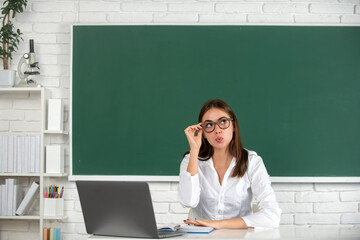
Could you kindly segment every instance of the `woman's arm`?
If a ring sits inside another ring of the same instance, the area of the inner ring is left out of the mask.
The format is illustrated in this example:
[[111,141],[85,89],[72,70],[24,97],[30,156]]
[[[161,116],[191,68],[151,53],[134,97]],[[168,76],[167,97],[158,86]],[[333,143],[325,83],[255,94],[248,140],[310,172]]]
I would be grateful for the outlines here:
[[[178,193],[178,197],[179,201],[183,207],[193,208],[197,206],[199,202],[200,198],[200,188],[198,172],[198,156],[201,144],[202,132],[202,128],[199,124],[187,127],[184,131],[188,140],[190,148],[190,154],[186,155],[183,160],[180,167],[180,171]],[[199,133],[195,136],[196,131]]]
[[224,229],[222,228],[231,229],[245,229],[249,228],[246,224],[244,220],[241,218],[231,218],[233,219],[215,220],[209,220],[205,219],[199,220],[184,220],[184,223],[187,224],[193,224],[197,226],[201,226],[212,227],[216,229]]
[[198,172],[198,158],[199,150],[192,150],[190,151],[190,155],[189,162],[187,168],[187,173],[188,171],[191,175],[192,176],[196,175]]
[[262,158],[256,155],[249,163],[249,167],[248,172],[249,177],[251,186],[251,190],[253,194],[253,197],[257,203],[259,211],[253,214],[248,215],[243,217],[243,219],[248,226],[255,227],[275,228],[279,226],[281,213],[282,211],[277,203],[275,194],[271,186],[271,182],[262,159]]
[[[187,167],[187,172],[188,172],[193,176],[198,173],[198,158],[199,152],[202,142],[202,130],[201,123],[198,123],[200,124],[190,126],[185,129],[184,131],[189,143],[190,149],[190,158],[189,163]],[[195,135],[198,130],[198,132],[196,136]]]
[[183,207],[192,208],[196,207],[198,205],[200,198],[200,189],[199,174],[196,174],[192,176],[190,172],[186,171],[189,165],[190,159],[190,154],[187,154],[182,161],[180,168],[179,182],[178,191],[178,198],[180,203]]

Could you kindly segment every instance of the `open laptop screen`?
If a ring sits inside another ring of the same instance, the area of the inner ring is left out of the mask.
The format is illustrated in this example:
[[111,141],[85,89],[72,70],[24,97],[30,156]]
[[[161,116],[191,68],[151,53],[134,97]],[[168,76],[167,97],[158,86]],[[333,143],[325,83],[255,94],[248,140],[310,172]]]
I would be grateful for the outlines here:
[[153,238],[158,238],[158,234],[149,187],[147,183],[143,182],[100,181],[76,181],[80,200],[87,232],[87,233],[97,235],[130,237]]

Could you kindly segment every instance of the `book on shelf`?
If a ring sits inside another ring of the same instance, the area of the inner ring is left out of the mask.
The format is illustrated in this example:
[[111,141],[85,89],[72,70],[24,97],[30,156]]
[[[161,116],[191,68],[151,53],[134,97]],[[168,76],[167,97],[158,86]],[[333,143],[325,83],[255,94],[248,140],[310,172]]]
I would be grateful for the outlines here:
[[29,137],[25,137],[25,153],[24,157],[25,165],[25,172],[30,172],[30,139]]
[[8,172],[14,172],[14,136],[8,136],[8,156],[7,158],[8,162],[7,166],[8,164]]
[[39,183],[35,182],[34,181],[26,194],[24,198],[21,202],[19,206],[16,211],[16,215],[21,216],[27,214],[31,206],[32,206],[36,199],[38,195],[39,191]]
[[59,228],[55,228],[54,231],[54,235],[53,239],[56,240],[61,240],[61,229]]
[[40,155],[41,145],[40,136],[34,136],[0,135],[0,173],[40,173]]
[[20,173],[21,173],[23,168],[22,157],[23,148],[22,141],[22,136],[18,136],[17,139],[17,156],[16,160],[17,164],[17,172]]
[[13,204],[14,196],[14,191],[15,179],[6,179],[5,182],[7,194],[7,211],[6,215],[8,216],[12,216],[12,209],[14,208]]
[[12,211],[12,215],[14,216],[16,215],[16,211],[19,206],[22,199],[22,186],[20,185],[15,185],[14,188],[14,197],[13,204],[14,202],[14,207]]
[[190,233],[202,233],[207,234],[215,230],[211,227],[196,226],[190,225],[168,224],[168,225],[160,226],[158,226],[158,231],[162,231],[169,232],[174,231]]
[[40,146],[41,142],[40,140],[40,136],[36,136],[35,139],[35,171],[36,173],[40,173],[40,155],[41,155],[40,151],[41,147]]
[[49,238],[49,233],[50,235],[49,231],[50,233],[50,228],[43,228],[43,240],[48,240]]
[[8,160],[7,162],[8,156],[8,141],[7,136],[0,136],[1,137],[1,141],[0,146],[2,146],[1,153],[0,152],[1,157],[2,167],[2,172],[7,172],[8,166]]
[[25,155],[26,157],[26,144],[25,140],[26,138],[27,137],[23,136],[21,138],[21,151],[19,160],[21,165],[21,172],[23,173],[27,171],[27,167],[26,160]]
[[43,230],[43,240],[61,240],[61,229],[59,228],[49,228],[45,227]]
[[5,184],[0,186],[1,188],[1,215],[4,216],[7,214],[7,189]]
[[16,208],[19,206],[22,191],[21,186],[17,185],[17,180],[15,179],[5,179],[5,184],[0,186],[0,198],[1,202],[0,207],[0,215],[3,216],[14,216]]
[[14,136],[13,141],[13,151],[12,149],[13,155],[13,172],[17,172],[18,165],[17,156],[17,146],[18,148],[17,141],[17,136]]
[[35,172],[35,136],[31,136],[30,139],[30,172]]
[[44,228],[43,231],[43,240],[61,240],[61,229],[59,228]]
[[3,169],[3,157],[4,149],[3,136],[0,135],[0,172],[4,172]]

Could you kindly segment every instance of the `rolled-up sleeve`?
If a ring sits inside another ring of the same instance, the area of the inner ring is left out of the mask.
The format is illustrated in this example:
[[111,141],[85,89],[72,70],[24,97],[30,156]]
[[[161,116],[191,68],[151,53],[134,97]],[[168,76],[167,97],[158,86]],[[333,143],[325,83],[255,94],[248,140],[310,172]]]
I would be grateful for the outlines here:
[[262,159],[258,155],[249,162],[249,167],[248,171],[251,184],[251,188],[254,198],[257,203],[259,211],[253,214],[243,217],[243,219],[248,227],[255,227],[275,228],[279,226],[280,222],[281,210],[276,200],[275,194],[271,186],[271,182]]
[[187,168],[189,161],[189,155],[190,154],[186,155],[182,161],[180,168],[179,181],[178,194],[178,198],[180,203],[183,207],[194,208],[198,205],[200,197],[200,192],[199,173],[192,176],[188,171],[187,173]]

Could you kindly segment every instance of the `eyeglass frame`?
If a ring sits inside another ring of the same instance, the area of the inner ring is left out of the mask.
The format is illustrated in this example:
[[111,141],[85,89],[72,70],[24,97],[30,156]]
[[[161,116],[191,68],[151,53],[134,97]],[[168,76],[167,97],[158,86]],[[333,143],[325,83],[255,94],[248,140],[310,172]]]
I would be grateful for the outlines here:
[[[223,117],[219,119],[215,122],[210,120],[206,120],[203,124],[200,125],[204,130],[206,133],[212,133],[214,130],[215,132],[215,127],[217,124],[219,128],[224,130],[225,129],[229,128],[230,127],[230,123],[226,128],[222,128],[219,124],[219,122],[221,122],[223,120],[228,120],[229,122],[233,121],[233,118],[227,118]],[[209,122],[214,124],[213,130],[209,132],[207,132],[205,129],[207,128],[204,126],[205,122]]]

